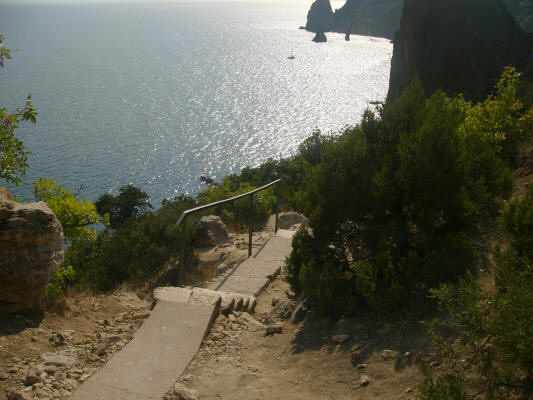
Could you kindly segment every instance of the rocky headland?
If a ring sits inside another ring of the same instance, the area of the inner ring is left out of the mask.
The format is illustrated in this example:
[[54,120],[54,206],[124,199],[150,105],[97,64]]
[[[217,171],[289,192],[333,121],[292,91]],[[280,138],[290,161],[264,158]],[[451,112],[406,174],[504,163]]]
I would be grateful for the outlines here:
[[403,0],[379,0],[375,1],[367,0],[347,0],[345,5],[340,8],[333,11],[329,0],[316,0],[312,5],[307,16],[306,30],[317,33],[332,32],[382,37],[392,39],[400,24],[401,13]]
[[[316,0],[311,6],[307,16],[306,30],[316,33],[335,32],[347,34],[353,34],[382,37],[392,39],[400,27],[404,0],[347,0],[344,6],[333,11],[330,0]],[[533,32],[533,2],[520,0],[502,0],[502,3],[513,17],[524,32]],[[441,5],[452,4],[448,1],[440,1]]]

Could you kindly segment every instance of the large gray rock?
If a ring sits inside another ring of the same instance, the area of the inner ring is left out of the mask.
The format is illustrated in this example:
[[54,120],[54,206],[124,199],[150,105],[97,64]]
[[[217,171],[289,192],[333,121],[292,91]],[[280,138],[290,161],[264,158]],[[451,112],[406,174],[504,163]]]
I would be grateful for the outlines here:
[[285,212],[280,212],[278,218],[278,227],[281,229],[290,229],[293,225],[300,224],[308,225],[308,219],[303,215],[294,211],[289,211]]
[[44,290],[63,261],[63,233],[61,225],[56,217],[47,205],[43,202],[22,204],[15,202],[9,192],[4,188],[0,188],[0,314],[16,312],[31,309],[39,308]]
[[212,216],[205,216],[200,219],[197,225],[197,233],[194,241],[196,246],[203,247],[212,247],[229,241],[229,237],[226,225],[222,221],[220,217],[211,215]]

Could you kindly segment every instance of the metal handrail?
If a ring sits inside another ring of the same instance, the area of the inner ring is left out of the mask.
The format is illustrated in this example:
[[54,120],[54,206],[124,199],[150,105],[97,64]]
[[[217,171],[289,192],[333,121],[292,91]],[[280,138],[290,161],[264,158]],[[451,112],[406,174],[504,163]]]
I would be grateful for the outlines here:
[[[183,285],[184,258],[185,252],[187,216],[204,210],[210,208],[235,201],[249,196],[250,217],[249,226],[249,233],[248,256],[250,258],[252,251],[252,241],[253,219],[253,195],[274,185],[279,184],[282,180],[278,179],[270,183],[254,190],[240,195],[201,206],[184,211],[180,216],[176,224],[178,226],[182,225],[182,241],[180,251],[180,259],[178,275],[178,285]],[[275,233],[278,229],[279,201],[279,193],[276,189],[276,202]]]

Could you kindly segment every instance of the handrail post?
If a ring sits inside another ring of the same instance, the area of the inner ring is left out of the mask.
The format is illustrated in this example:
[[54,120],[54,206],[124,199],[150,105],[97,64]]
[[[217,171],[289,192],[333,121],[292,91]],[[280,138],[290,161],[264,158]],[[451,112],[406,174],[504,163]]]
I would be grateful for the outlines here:
[[275,192],[276,201],[275,206],[275,233],[277,233],[278,227],[279,209],[279,189],[278,185],[276,185]]
[[186,234],[187,218],[185,217],[182,222],[182,238],[180,252],[179,268],[178,275],[178,286],[183,286],[184,284],[184,272],[185,254]]
[[248,253],[248,257],[250,257],[252,253],[252,241],[253,221],[253,194],[250,195],[249,206],[250,211],[249,230],[249,240]]
[[[185,253],[187,216],[197,212],[220,205],[239,200],[244,199],[249,195],[249,207],[250,211],[249,220],[249,234],[248,257],[250,257],[252,253],[253,225],[254,221],[253,195],[270,187],[279,184],[282,180],[278,179],[252,191],[245,193],[226,199],[189,209],[183,212],[180,216],[176,224],[181,227],[182,238],[180,248],[180,257],[176,280],[179,286],[183,286],[184,284]],[[276,187],[276,232],[278,228],[279,200],[279,191]]]

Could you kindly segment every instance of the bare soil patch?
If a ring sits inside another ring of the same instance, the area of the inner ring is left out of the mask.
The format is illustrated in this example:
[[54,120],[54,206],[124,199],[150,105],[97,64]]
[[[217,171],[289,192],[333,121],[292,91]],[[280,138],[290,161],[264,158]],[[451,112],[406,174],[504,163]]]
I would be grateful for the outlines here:
[[93,296],[82,294],[74,294],[66,298],[66,308],[61,315],[52,312],[16,314],[0,319],[0,400],[21,399],[67,399],[74,389],[102,366],[109,357],[128,343],[149,313],[150,302],[139,298],[135,293],[122,290],[110,295]]
[[[416,318],[390,318],[386,321],[377,321],[373,315],[362,315],[355,318],[339,320],[335,325],[309,312],[303,322],[295,324],[289,321],[284,311],[291,302],[287,296],[289,285],[279,276],[267,290],[259,296],[256,311],[253,317],[238,313],[219,317],[196,357],[177,382],[197,391],[200,399],[386,399],[415,399],[414,389],[422,380],[421,368],[423,358],[431,362],[430,339]],[[281,333],[266,335],[266,327],[281,327]]]

